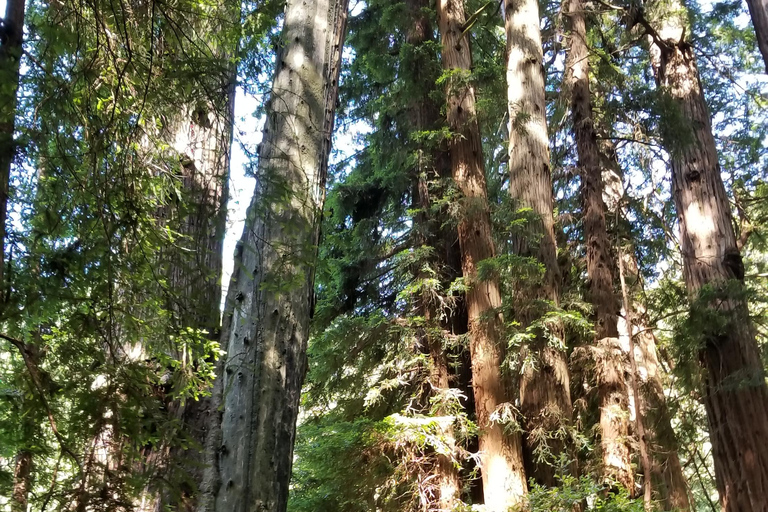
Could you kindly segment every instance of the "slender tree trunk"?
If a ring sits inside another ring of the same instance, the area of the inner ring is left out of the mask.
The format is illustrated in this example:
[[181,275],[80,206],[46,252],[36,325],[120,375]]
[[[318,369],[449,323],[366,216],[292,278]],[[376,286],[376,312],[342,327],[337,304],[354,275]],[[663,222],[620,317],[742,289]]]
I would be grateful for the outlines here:
[[619,272],[626,323],[628,334],[628,350],[630,366],[629,379],[636,407],[635,416],[635,425],[639,441],[638,444],[644,479],[643,487],[644,491],[643,497],[645,512],[651,512],[653,508],[652,501],[652,468],[645,429],[642,396],[639,391],[638,380],[638,372],[635,357],[635,348],[632,324],[633,312],[626,285],[622,251],[619,246],[618,251]]
[[746,0],[756,34],[757,43],[765,64],[766,72],[768,74],[768,0]]
[[[423,155],[414,170],[414,199],[419,212],[414,219],[419,244],[434,248],[434,255],[430,264],[446,288],[460,273],[460,255],[456,258],[452,257],[458,250],[458,236],[455,229],[450,227],[440,213],[434,215],[429,180],[440,183],[451,176],[451,167],[444,148],[418,147],[418,152]],[[410,129],[419,132],[438,129],[440,125],[440,106],[430,97],[437,78],[426,73],[430,63],[422,45],[433,40],[433,28],[424,10],[430,6],[428,0],[408,0],[407,5],[413,22],[406,36],[406,42],[415,47],[415,57],[411,63],[408,79],[414,82],[415,89],[423,93],[410,104]],[[441,312],[431,293],[425,291],[419,301],[419,310],[425,321],[424,346],[428,351],[432,365],[429,382],[434,394],[450,390],[450,375],[448,358],[443,347],[443,336],[435,333],[451,332],[459,320],[459,312],[457,308]],[[432,481],[421,484],[436,491],[425,505],[425,510],[447,512],[454,510],[461,488],[459,470],[452,455],[458,452],[451,421],[442,432],[443,441],[449,454],[435,453],[436,462],[433,472],[427,477]],[[450,415],[450,411],[439,409],[432,412],[438,415]],[[429,278],[420,270],[416,270],[418,280]]]
[[[639,391],[642,397],[643,408],[641,412],[646,420],[645,427],[646,443],[652,458],[652,484],[658,500],[664,505],[664,510],[689,511],[691,507],[687,480],[684,475],[681,463],[679,459],[677,437],[671,423],[671,415],[666,398],[659,368],[655,336],[651,328],[647,325],[644,307],[635,301],[633,320],[635,356],[641,386]],[[629,340],[626,323],[620,320],[619,325],[620,339]],[[628,255],[625,255],[625,275],[631,283],[637,276],[632,276],[632,266],[627,264]],[[634,292],[630,290],[630,295],[635,296]],[[627,283],[631,290],[633,285]]]
[[[21,404],[21,429],[23,437],[24,448],[17,452],[14,463],[13,486],[11,498],[11,512],[27,512],[29,495],[31,488],[34,456],[28,445],[34,444],[36,409],[36,403],[29,403],[25,398]],[[38,346],[27,343],[18,349],[26,351],[25,364],[35,369],[31,371],[38,371],[40,360],[40,351]],[[33,383],[30,387],[33,396],[38,393]],[[30,375],[30,379],[34,378]]]
[[[704,304],[696,303],[691,313],[703,321],[695,323],[702,329],[700,359],[704,372],[704,404],[707,412],[718,489],[722,506],[726,512],[747,512],[768,510],[768,417],[768,391],[759,350],[745,299],[737,293],[743,285],[744,270],[734,231],[730,206],[720,172],[710,118],[699,79],[693,48],[684,38],[686,25],[684,6],[676,4],[670,7],[676,12],[662,17],[661,28],[657,33],[645,22],[652,34],[651,59],[661,92],[668,95],[680,111],[681,119],[690,120],[690,131],[685,138],[666,133],[665,142],[671,158],[673,195],[678,215],[685,280],[689,294],[695,302],[703,290],[719,290],[720,297]],[[725,319],[727,326],[718,328],[707,322],[713,315]],[[737,284],[736,288],[724,289],[728,283]]]
[[596,318],[596,351],[602,458],[603,469],[606,480],[620,484],[631,493],[635,490],[629,443],[629,400],[623,373],[623,360],[618,340],[618,320],[619,304],[614,285],[614,271],[615,267],[606,225],[600,152],[595,132],[591,103],[589,55],[584,7],[582,0],[569,0],[567,13],[570,21],[570,46],[566,70],[566,79],[571,91],[571,103],[573,130],[579,157],[584,230],[590,301],[593,305]]
[[221,338],[228,355],[214,393],[214,405],[221,413],[213,417],[206,458],[207,468],[199,510],[227,512],[258,510],[286,511],[301,386],[306,372],[306,353],[312,307],[315,264],[336,98],[347,9],[345,0],[287,1],[285,18],[271,96],[265,112],[267,117],[257,173],[257,187],[247,215],[247,221],[235,255],[235,268],[229,289]]
[[[462,208],[458,228],[464,278],[468,283],[467,300],[473,384],[477,421],[480,430],[479,443],[485,506],[489,512],[501,512],[521,502],[527,489],[519,435],[505,433],[504,425],[492,419],[498,408],[508,402],[510,397],[503,383],[501,368],[504,352],[502,333],[503,320],[497,309],[502,305],[498,282],[494,279],[482,281],[478,279],[478,264],[494,255],[480,134],[475,112],[475,89],[464,79],[450,80],[447,90],[447,121],[454,135],[449,143],[453,178],[462,195]],[[442,57],[444,68],[458,75],[468,75],[472,61],[469,39],[464,33],[465,14],[463,0],[438,0],[438,17],[443,49]]]
[[2,38],[0,38],[0,102],[0,305],[4,304],[8,286],[5,284],[4,269],[7,228],[6,224],[10,174],[11,169],[16,152],[14,137],[19,81],[20,62],[22,53],[23,36],[25,13],[25,0],[7,0],[5,13]]
[[[671,422],[672,418],[664,391],[654,332],[648,322],[645,306],[639,298],[643,296],[643,282],[633,250],[628,248],[623,264],[628,287],[634,313],[633,318],[635,357],[639,372],[637,376],[641,383],[640,391],[645,410],[640,412],[646,416],[646,439],[648,449],[652,457],[652,483],[658,499],[664,504],[664,510],[688,511],[692,509],[688,484],[679,459],[677,438]],[[603,140],[601,146],[601,157],[603,172],[603,195],[609,214],[626,217],[622,210],[623,194],[622,174],[615,148],[609,140]],[[621,349],[627,361],[629,353],[629,336],[625,317],[619,316],[617,324]],[[618,259],[610,264],[618,270]],[[634,411],[634,405],[630,404],[630,411]],[[606,179],[611,185],[606,187]]]
[[[558,306],[560,276],[554,230],[553,208],[554,204],[550,171],[549,142],[547,133],[545,103],[545,82],[538,2],[534,0],[505,3],[505,24],[507,43],[507,70],[508,104],[511,125],[509,147],[510,194],[520,208],[530,208],[535,218],[530,221],[526,234],[515,236],[515,249],[518,254],[536,258],[545,268],[543,286],[521,291],[523,300],[515,300],[520,305],[515,313],[522,325],[528,327],[542,315],[533,305],[544,299]],[[535,342],[528,349],[536,353],[537,365],[523,375],[520,388],[521,409],[525,422],[526,435],[524,444],[528,476],[545,485],[555,486],[555,469],[551,464],[537,462],[540,451],[547,449],[556,458],[565,450],[565,443],[552,434],[564,424],[570,424],[572,413],[569,372],[565,355],[560,349],[550,345],[545,334],[541,331]],[[546,327],[558,337],[563,337],[562,325],[554,322]],[[535,431],[543,431],[548,438],[545,443]]]

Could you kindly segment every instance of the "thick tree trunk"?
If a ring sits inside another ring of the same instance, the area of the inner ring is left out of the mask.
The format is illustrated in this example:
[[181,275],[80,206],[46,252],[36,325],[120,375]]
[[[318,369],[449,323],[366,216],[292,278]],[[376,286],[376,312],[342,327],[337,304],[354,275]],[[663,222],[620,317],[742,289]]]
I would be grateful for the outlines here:
[[567,13],[570,21],[570,48],[567,61],[566,80],[571,90],[571,104],[573,131],[579,158],[584,230],[590,302],[594,305],[596,338],[595,343],[597,368],[603,474],[607,481],[620,484],[631,493],[635,490],[629,445],[629,401],[623,373],[623,360],[618,340],[618,320],[619,304],[614,285],[614,273],[615,267],[606,225],[600,152],[595,131],[591,103],[589,53],[583,0],[570,0]]
[[[505,24],[507,43],[507,70],[508,104],[511,125],[509,147],[510,194],[518,207],[531,209],[535,218],[530,221],[526,235],[515,236],[515,249],[518,254],[536,258],[545,268],[543,286],[521,290],[522,300],[515,300],[519,305],[514,313],[523,326],[529,326],[539,318],[541,313],[533,305],[544,299],[558,306],[560,276],[554,232],[553,199],[545,105],[545,82],[538,2],[534,0],[505,3]],[[547,342],[547,336],[541,333],[529,349],[536,353],[537,365],[522,376],[520,395],[526,433],[525,441],[526,465],[528,476],[545,485],[555,485],[555,469],[551,464],[537,462],[540,451],[545,449],[540,436],[533,431],[545,432],[549,452],[556,458],[565,448],[565,443],[548,434],[571,422],[572,410],[570,391],[570,378],[565,353]],[[554,323],[547,328],[557,336],[562,337],[562,326]]]
[[[430,191],[430,181],[441,182],[451,176],[450,160],[444,148],[418,147],[418,151],[424,155],[414,169],[414,202],[419,212],[414,218],[417,243],[433,248],[434,255],[430,264],[446,290],[454,279],[460,275],[460,259],[456,229],[451,227],[444,217],[445,211],[434,214],[433,202]],[[415,89],[423,93],[410,104],[410,129],[419,132],[438,129],[440,125],[440,107],[431,97],[437,77],[425,73],[430,63],[422,45],[433,40],[433,28],[424,10],[430,6],[428,0],[408,0],[407,5],[412,22],[405,41],[416,49],[407,80],[414,82]],[[432,364],[429,381],[433,394],[444,392],[451,388],[448,357],[443,348],[443,336],[435,333],[452,332],[458,322],[460,313],[458,308],[442,312],[431,293],[425,292],[420,298],[418,305],[419,314],[426,319],[422,345],[428,353]],[[454,510],[461,488],[459,470],[451,454],[457,454],[457,449],[453,427],[449,423],[441,434],[448,453],[435,453],[436,462],[432,473],[427,476],[428,482],[421,482],[420,487],[434,490],[426,494],[428,502],[423,504],[425,510],[447,512]],[[418,268],[415,277],[420,280],[429,278]],[[439,409],[431,412],[439,416],[449,414],[451,412]]]
[[215,414],[206,457],[208,466],[199,510],[226,512],[259,510],[286,511],[301,386],[306,372],[306,353],[312,307],[315,262],[336,99],[347,8],[345,0],[287,1],[285,18],[271,96],[266,111],[267,118],[257,173],[257,186],[248,212],[244,232],[236,250],[234,271],[228,293],[221,339],[228,356],[214,392],[214,404],[220,412],[220,428]]
[[[520,438],[517,434],[506,434],[504,425],[491,419],[497,409],[511,399],[504,385],[501,372],[504,350],[502,334],[503,320],[497,310],[502,305],[498,282],[494,279],[483,281],[478,280],[478,264],[494,255],[481,140],[475,112],[475,94],[473,86],[462,79],[451,81],[447,88],[447,121],[454,135],[449,143],[453,178],[462,195],[461,213],[458,228],[463,274],[469,288],[466,296],[469,320],[470,349],[472,361],[472,373],[477,422],[480,429],[479,443],[485,506],[489,512],[501,512],[521,502],[527,490]],[[443,51],[442,56],[444,68],[457,74],[469,74],[472,61],[469,39],[464,33],[465,14],[462,0],[438,0],[438,15]]]
[[734,232],[730,206],[720,172],[710,118],[699,79],[692,46],[684,40],[686,22],[684,6],[672,5],[676,12],[662,18],[661,27],[652,40],[651,57],[657,81],[664,94],[668,94],[681,113],[680,118],[690,121],[688,137],[674,137],[668,133],[665,142],[671,158],[672,174],[672,190],[679,219],[685,283],[693,300],[697,300],[702,290],[721,289],[721,297],[706,304],[695,304],[693,313],[705,319],[715,315],[727,321],[726,327],[716,328],[706,322],[702,322],[700,357],[705,376],[704,402],[707,413],[718,489],[722,506],[728,512],[768,511],[768,442],[768,390],[755,334],[744,298],[724,288],[728,283],[743,283],[743,265]]
[[751,17],[753,22],[753,26],[755,30],[758,47],[762,55],[767,73],[768,73],[768,0],[746,0]]
[[[166,135],[182,160],[182,211],[166,210],[168,224],[183,237],[176,243],[182,247],[169,247],[168,291],[172,301],[170,308],[176,312],[181,323],[180,327],[206,331],[211,339],[218,339],[220,322],[222,260],[223,243],[226,230],[230,152],[232,143],[235,95],[235,78],[221,76],[222,80],[230,80],[219,88],[226,93],[219,101],[206,101],[206,108],[199,105],[184,108],[176,122]],[[184,405],[173,403],[169,405],[183,425],[184,433],[189,439],[189,449],[173,449],[168,453],[152,453],[144,463],[159,464],[160,479],[183,483],[160,495],[153,492],[145,493],[140,504],[140,511],[154,512],[169,507],[179,511],[195,510],[198,488],[202,485],[204,469],[199,462],[205,446],[211,415],[211,399],[206,397],[196,401],[188,400]]]
[[20,77],[19,73],[22,50],[25,13],[25,0],[7,0],[0,42],[0,107],[0,305],[4,304],[7,291],[4,275],[4,268],[7,230],[6,226],[10,173],[16,151],[14,136],[17,105],[17,95]]

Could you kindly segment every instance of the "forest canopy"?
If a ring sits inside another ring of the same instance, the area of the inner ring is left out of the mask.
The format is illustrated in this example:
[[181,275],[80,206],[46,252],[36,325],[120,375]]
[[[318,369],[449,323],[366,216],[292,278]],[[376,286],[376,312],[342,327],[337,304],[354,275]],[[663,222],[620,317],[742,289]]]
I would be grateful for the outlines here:
[[[768,499],[768,7],[764,0],[561,0],[217,0],[4,0],[0,32],[0,511],[397,512],[689,511],[766,512]],[[254,180],[241,234],[234,229],[241,172]],[[227,237],[238,238],[233,255],[225,249]]]

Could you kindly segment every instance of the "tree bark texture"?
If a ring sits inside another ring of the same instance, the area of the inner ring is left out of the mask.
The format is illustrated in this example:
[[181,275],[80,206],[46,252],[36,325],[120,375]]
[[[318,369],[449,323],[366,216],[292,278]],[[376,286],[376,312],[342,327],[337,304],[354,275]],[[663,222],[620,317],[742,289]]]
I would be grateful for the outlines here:
[[348,3],[343,0],[288,0],[285,9],[285,18],[271,95],[266,110],[267,120],[259,153],[256,190],[247,215],[243,235],[236,249],[234,270],[227,298],[221,341],[227,353],[214,393],[214,405],[220,414],[213,417],[206,458],[207,468],[199,510],[226,512],[266,511],[286,511],[301,387],[306,370],[306,353],[312,307],[315,265],[340,66]]
[[[660,17],[659,30],[652,39],[651,59],[661,92],[668,95],[679,110],[682,118],[690,121],[690,137],[683,144],[669,136],[664,139],[671,158],[672,176],[672,191],[679,220],[685,282],[692,299],[696,300],[703,289],[720,289],[728,283],[743,283],[743,266],[734,231],[730,206],[720,172],[710,118],[701,86],[692,46],[684,40],[685,12],[683,5],[675,4],[676,11]],[[702,327],[699,355],[704,372],[704,404],[707,412],[718,489],[722,507],[727,512],[747,512],[768,510],[768,411],[768,392],[758,346],[745,299],[725,290],[720,298],[695,307],[704,308],[707,316],[717,315],[727,320],[726,328]]]
[[600,418],[602,463],[605,480],[620,484],[631,493],[635,490],[629,443],[629,401],[624,375],[623,357],[618,342],[618,320],[619,304],[614,285],[614,262],[606,224],[600,151],[595,132],[591,102],[589,53],[583,0],[569,0],[567,13],[570,23],[570,45],[566,69],[566,80],[571,93],[571,112],[573,128],[579,159],[578,164],[581,180],[582,209],[590,303],[594,306],[596,335],[595,342]]
[[[459,274],[461,258],[458,246],[458,233],[445,220],[445,211],[434,212],[433,200],[431,196],[430,181],[442,182],[451,177],[451,163],[445,147],[432,148],[418,147],[417,151],[425,156],[419,158],[414,170],[414,202],[419,214],[415,215],[416,244],[433,248],[433,256],[429,263],[445,290]],[[435,130],[440,127],[440,106],[430,97],[438,76],[430,76],[424,71],[431,68],[429,58],[421,46],[433,40],[433,28],[424,10],[429,8],[428,0],[408,0],[407,5],[412,24],[406,35],[406,42],[416,48],[407,79],[413,82],[422,95],[414,99],[409,106],[410,118],[410,129],[416,131]],[[456,307],[444,312],[430,292],[424,292],[418,300],[418,314],[426,319],[422,345],[429,356],[431,364],[429,383],[433,394],[447,391],[451,388],[449,361],[444,349],[442,332],[453,333],[457,326],[462,333],[466,332],[466,317],[461,327],[463,311]],[[458,465],[451,454],[457,454],[457,447],[453,428],[451,423],[442,431],[442,438],[448,453],[435,453],[435,468],[419,486],[432,490],[426,493],[428,503],[423,504],[425,511],[446,512],[452,511],[460,497],[461,483]],[[426,279],[430,276],[418,268],[415,273],[417,279]],[[439,416],[447,415],[451,412],[439,409],[431,412]],[[437,194],[443,189],[439,185]]]
[[[529,223],[526,234],[515,236],[515,250],[519,255],[536,258],[545,267],[544,286],[519,291],[515,315],[525,328],[538,319],[541,313],[535,306],[542,300],[551,301],[556,307],[559,303],[560,272],[558,267],[553,212],[554,203],[550,170],[549,143],[546,122],[545,99],[545,82],[538,2],[534,0],[505,3],[505,28],[506,32],[508,105],[511,126],[510,130],[509,151],[510,193],[519,208],[530,208],[534,217]],[[558,430],[564,422],[570,424],[572,413],[569,370],[564,352],[548,343],[543,332],[529,348],[535,355],[536,364],[521,377],[520,401],[526,432],[524,444],[527,475],[546,485],[555,485],[555,470],[550,464],[537,462],[541,450],[549,451],[556,458],[565,448],[565,443],[550,434]],[[547,327],[559,337],[563,337],[562,326],[557,322]]]
[[485,506],[489,512],[502,512],[521,502],[527,490],[520,438],[517,434],[507,434],[503,425],[492,417],[511,397],[503,382],[501,367],[504,356],[504,347],[502,334],[503,320],[497,309],[502,305],[498,282],[494,279],[482,281],[478,280],[478,263],[494,256],[495,251],[492,236],[480,134],[476,118],[474,88],[466,79],[472,64],[469,37],[464,34],[465,14],[463,0],[438,0],[437,7],[443,54],[443,67],[461,78],[450,80],[447,89],[447,120],[453,135],[449,143],[453,178],[462,196],[461,213],[458,229],[463,275],[469,287],[466,296],[468,313],[473,386],[479,435],[480,462]]
[[4,19],[3,36],[0,41],[0,304],[4,303],[7,288],[5,284],[4,269],[7,229],[6,224],[10,174],[16,151],[14,136],[17,105],[17,95],[20,77],[19,73],[22,50],[25,13],[25,0],[7,0]]
[[[663,377],[657,353],[656,337],[648,321],[646,310],[642,300],[643,293],[643,280],[634,251],[630,249],[624,255],[623,265],[633,309],[633,324],[635,353],[641,397],[645,409],[641,412],[646,419],[646,439],[637,441],[646,443],[652,458],[652,482],[655,498],[663,504],[665,510],[688,511],[692,508],[688,486],[679,458],[677,437],[671,423],[672,417],[664,391]],[[625,216],[622,212],[623,190],[621,172],[614,145],[607,140],[601,144],[601,159],[603,170],[603,197],[608,213]],[[626,313],[619,315],[617,325],[622,361],[629,362],[629,334],[627,330]],[[629,409],[630,417],[635,413],[634,397],[628,383],[625,383],[630,397]],[[618,260],[614,258],[611,264],[613,268],[618,268]],[[613,185],[606,187],[606,180]]]
[[763,58],[764,63],[766,70],[768,74],[768,0],[746,0],[753,24],[756,36],[758,47]]
[[23,450],[17,453],[14,468],[14,478],[13,489],[11,499],[11,512],[26,512],[28,507],[28,497],[30,489],[33,458],[32,452],[28,450]]
[[[692,509],[687,482],[679,459],[677,438],[671,422],[672,415],[666,400],[656,345],[656,339],[652,329],[648,326],[644,306],[637,300],[634,304],[633,324],[635,355],[643,407],[642,413],[646,421],[646,443],[652,459],[652,483],[656,499],[663,504],[664,510],[674,510],[687,511]],[[637,269],[636,264],[625,254],[625,269],[631,296],[637,296],[634,284],[639,283],[639,276],[632,271]],[[619,336],[624,354],[629,350],[627,325],[623,318],[619,320]]]
[[[181,186],[184,210],[176,212],[166,212],[174,217],[165,221],[181,235],[178,244],[182,247],[169,247],[168,289],[173,301],[171,308],[179,315],[180,327],[206,331],[212,340],[220,336],[220,317],[223,244],[226,231],[230,153],[232,143],[235,93],[235,76],[228,76],[228,83],[222,85],[223,97],[204,105],[185,106],[168,137],[182,160]],[[174,402],[170,407],[183,425],[184,432],[191,442],[186,450],[177,449],[168,454],[152,454],[151,458],[160,463],[160,470],[177,476],[170,481],[192,481],[198,488],[202,484],[204,469],[199,462],[205,446],[212,412],[210,398],[205,397],[195,401],[189,400],[183,405]],[[168,506],[180,511],[195,510],[198,489],[184,484],[163,496],[151,494],[144,495],[141,510],[159,511]],[[171,467],[161,467],[169,462]]]

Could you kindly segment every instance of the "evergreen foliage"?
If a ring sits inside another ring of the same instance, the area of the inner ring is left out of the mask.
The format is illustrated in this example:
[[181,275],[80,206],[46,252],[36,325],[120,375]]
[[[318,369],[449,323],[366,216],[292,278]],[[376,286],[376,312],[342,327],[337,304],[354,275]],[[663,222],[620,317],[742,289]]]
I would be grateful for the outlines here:
[[[606,221],[613,259],[623,252],[635,333],[620,334],[619,344],[648,335],[653,339],[653,358],[638,351],[640,394],[661,398],[640,412],[653,435],[641,440],[632,426],[629,436],[635,483],[629,490],[604,479],[598,390],[601,356],[595,343],[594,307],[589,301],[581,180],[565,74],[568,33],[561,2],[543,2],[541,22],[561,302],[531,298],[546,284],[544,263],[514,248],[521,237],[537,248],[536,214],[509,199],[509,132],[524,132],[530,113],[508,119],[503,3],[467,0],[463,35],[472,42],[474,65],[470,71],[444,71],[434,3],[413,9],[413,1],[368,0],[350,5],[336,122],[334,163],[329,170],[317,262],[301,260],[297,280],[315,270],[315,298],[288,507],[291,512],[438,511],[441,492],[437,475],[446,460],[460,480],[453,511],[483,510],[482,484],[465,295],[469,287],[493,280],[500,282],[503,352],[503,384],[510,398],[492,416],[511,434],[525,430],[518,389],[525,371],[546,366],[527,348],[538,338],[568,355],[574,418],[553,417],[526,436],[535,441],[534,463],[552,466],[557,484],[548,488],[531,480],[521,511],[642,511],[642,490],[652,476],[643,474],[638,443],[647,443],[654,454],[676,446],[694,510],[720,510],[703,394],[707,375],[700,354],[730,332],[751,323],[767,369],[768,299],[768,87],[754,32],[741,1],[688,3],[686,43],[693,47],[718,149],[718,164],[731,206],[741,257],[728,262],[736,278],[688,293],[669,168],[671,159],[699,143],[693,125],[666,88],[656,86],[649,51],[654,36],[653,14],[669,8],[663,0],[643,8],[600,1],[586,3],[594,130],[600,147]],[[189,224],[205,202],[187,174],[195,165],[178,145],[178,127],[230,119],[234,88],[263,99],[254,116],[269,113],[267,76],[280,64],[283,2],[138,1],[28,1],[15,122],[0,310],[0,511],[13,510],[21,457],[32,459],[26,510],[143,510],[154,495],[170,510],[192,510],[206,463],[200,438],[186,412],[199,407],[208,422],[221,415],[205,408],[222,371],[218,298],[221,253],[210,261]],[[450,174],[449,141],[456,137],[445,121],[446,89],[471,84],[476,94],[496,255],[478,264],[478,284],[462,277],[458,236],[461,195]],[[249,158],[246,171],[254,176],[259,160],[254,133],[234,133]],[[729,375],[732,389],[765,385],[765,372]],[[290,202],[293,183],[280,183],[280,191],[256,209]],[[668,510],[663,482],[653,475],[653,510]],[[620,323],[625,322],[617,267],[613,271]],[[414,43],[416,18],[426,20],[427,33]],[[435,375],[444,369],[449,387],[436,386]],[[625,417],[635,418],[635,397]],[[746,301],[748,309],[724,307]]]

